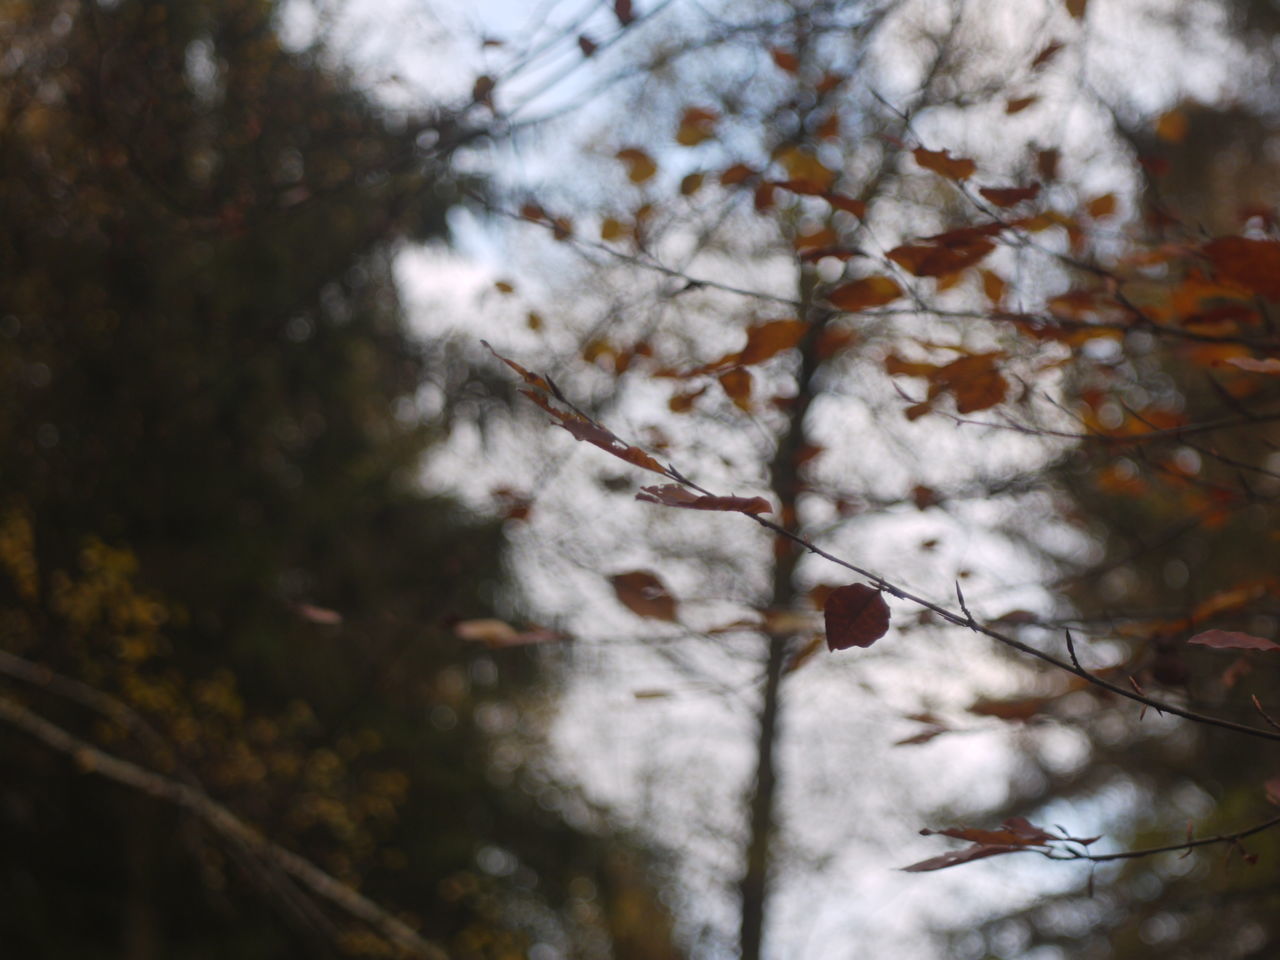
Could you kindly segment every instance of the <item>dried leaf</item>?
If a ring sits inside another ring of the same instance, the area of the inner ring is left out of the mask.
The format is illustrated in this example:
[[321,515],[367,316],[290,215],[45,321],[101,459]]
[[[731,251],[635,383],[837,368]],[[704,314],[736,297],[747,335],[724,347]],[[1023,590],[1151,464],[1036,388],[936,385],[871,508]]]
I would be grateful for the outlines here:
[[1084,18],[1087,6],[1088,0],[1064,0],[1067,11],[1074,19],[1079,20]]
[[959,181],[965,180],[976,172],[976,164],[970,159],[952,157],[948,150],[934,151],[921,147],[917,147],[912,153],[917,163],[922,167],[947,178]]
[[867,210],[866,204],[862,201],[839,193],[827,192],[822,195],[834,208],[847,212],[861,219],[865,218]]
[[584,57],[591,57],[598,50],[598,44],[585,34],[578,36],[578,45]]
[[827,596],[824,606],[824,615],[828,648],[833,651],[846,649],[852,646],[868,647],[887,633],[890,620],[890,612],[880,590],[863,584],[853,584],[836,588]]
[[1280,242],[1269,240],[1256,240],[1235,236],[1215,239],[1202,247],[1202,251],[1213,264],[1219,278],[1240,286],[1269,300],[1280,300]]
[[1016,114],[1026,109],[1038,101],[1039,97],[1035,95],[1011,99],[1006,102],[1005,111],[1007,115],[1011,115]]
[[620,24],[625,27],[635,21],[635,14],[633,8],[632,0],[614,0],[613,8],[616,16]]
[[950,852],[915,863],[901,869],[905,872],[927,872],[946,868],[992,856],[1025,851],[1027,847],[1015,845],[988,845],[976,844],[961,850]]
[[719,118],[717,113],[708,109],[697,107],[687,107],[682,114],[675,138],[678,143],[684,146],[693,147],[715,136],[714,128]]
[[461,639],[474,642],[480,642],[493,649],[521,646],[558,641],[565,639],[564,635],[544,628],[519,631],[504,621],[492,618],[478,619],[461,621],[454,625],[454,634]]
[[618,151],[616,158],[625,164],[629,179],[634,183],[642,183],[652,178],[657,173],[657,164],[648,153],[638,148],[630,147]]
[[770,51],[770,55],[774,63],[781,69],[789,73],[795,73],[799,67],[799,60],[793,52],[783,49],[774,47]]
[[1031,70],[1037,70],[1046,65],[1063,49],[1064,45],[1061,41],[1056,40],[1051,42],[1039,51],[1031,63]]
[[615,575],[610,578],[617,600],[638,616],[678,623],[677,602],[658,576],[648,571],[638,570]]
[[340,625],[343,621],[343,615],[334,610],[300,602],[294,608],[295,612],[303,619],[312,623],[329,626]]
[[748,165],[742,163],[738,163],[730,167],[721,173],[720,178],[721,184],[725,186],[732,186],[742,184],[756,175],[756,171]]
[[749,370],[738,368],[727,371],[718,377],[718,381],[726,393],[737,407],[745,412],[749,412],[751,408],[750,400],[752,392],[753,380]]
[[984,237],[976,236],[967,238],[960,238],[948,243],[914,244],[901,245],[888,252],[886,256],[914,275],[922,277],[939,277],[959,271],[980,262],[994,249],[994,242]]
[[1100,219],[1113,216],[1117,208],[1117,200],[1115,194],[1107,193],[1090,200],[1086,205],[1086,211],[1091,218]]
[[717,511],[738,512],[754,515],[772,512],[772,507],[768,500],[761,497],[748,498],[744,497],[728,496],[698,495],[677,484],[665,484],[645,487],[635,496],[637,500],[682,508]]
[[1276,375],[1280,375],[1280,358],[1270,357],[1265,358],[1243,357],[1231,357],[1224,360],[1226,364],[1248,372]]
[[1280,645],[1270,640],[1247,633],[1214,629],[1202,632],[1190,638],[1187,643],[1201,645],[1217,649],[1237,649],[1267,651],[1280,651]]
[[1155,133],[1158,138],[1168,143],[1177,144],[1184,140],[1189,130],[1189,123],[1186,113],[1178,107],[1162,114],[1155,122]]
[[892,278],[882,275],[876,275],[857,280],[834,289],[827,294],[826,299],[839,309],[850,312],[855,312],[869,308],[886,305],[902,296],[901,287]]
[[779,353],[797,346],[809,328],[809,324],[800,319],[784,319],[763,322],[749,327],[747,331],[747,344],[737,357],[737,363],[743,365],[757,364],[771,358]]
[[705,180],[705,174],[700,172],[695,172],[687,175],[681,180],[680,189],[681,196],[691,196],[700,190]]
[[982,196],[995,205],[1002,208],[1012,207],[1021,202],[1035,199],[1039,195],[1041,188],[1040,183],[1034,183],[1026,187],[998,188],[979,188],[979,192]]
[[1012,817],[1003,821],[999,830],[963,827],[937,830],[926,828],[919,831],[921,836],[940,835],[986,845],[1011,845],[1040,846],[1060,839],[1021,817]]

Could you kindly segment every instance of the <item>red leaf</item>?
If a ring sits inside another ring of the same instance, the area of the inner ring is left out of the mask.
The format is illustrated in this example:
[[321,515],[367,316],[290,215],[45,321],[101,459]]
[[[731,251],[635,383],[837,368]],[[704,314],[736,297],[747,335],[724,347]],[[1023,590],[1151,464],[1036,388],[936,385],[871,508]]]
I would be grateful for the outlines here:
[[1240,286],[1269,300],[1280,300],[1280,242],[1268,240],[1255,240],[1237,236],[1219,238],[1203,246],[1202,251],[1212,262],[1220,278]]
[[617,599],[632,612],[642,617],[678,622],[677,603],[661,580],[654,573],[640,570],[619,574],[610,578]]
[[901,868],[905,872],[927,872],[946,868],[992,856],[1025,851],[1026,847],[1014,845],[993,845],[975,844],[962,850],[950,852]]
[[636,494],[637,500],[675,507],[704,510],[739,512],[754,515],[772,512],[772,506],[767,500],[761,497],[750,498],[731,496],[698,495],[677,484],[665,484],[640,488],[641,492]]
[[926,828],[920,831],[921,836],[941,835],[985,845],[1010,845],[1039,846],[1059,839],[1021,817],[1011,817],[1002,822],[1001,828],[995,830],[963,827],[934,830]]
[[598,50],[598,45],[587,35],[583,34],[578,37],[578,43],[581,51],[584,57],[590,57]]
[[832,651],[847,649],[852,646],[868,647],[887,633],[890,619],[890,611],[879,590],[863,584],[850,584],[831,591],[824,604],[824,613],[828,648]]
[[614,0],[614,11],[621,25],[625,27],[634,21],[635,17],[631,0]]
[[1187,642],[1191,644],[1201,645],[1217,649],[1237,649],[1271,651],[1280,650],[1280,646],[1272,641],[1264,638],[1240,632],[1218,630],[1214,629],[1202,632],[1190,638]]
[[771,57],[776,65],[781,69],[790,73],[795,73],[799,68],[799,61],[795,54],[784,49],[775,47],[770,50]]

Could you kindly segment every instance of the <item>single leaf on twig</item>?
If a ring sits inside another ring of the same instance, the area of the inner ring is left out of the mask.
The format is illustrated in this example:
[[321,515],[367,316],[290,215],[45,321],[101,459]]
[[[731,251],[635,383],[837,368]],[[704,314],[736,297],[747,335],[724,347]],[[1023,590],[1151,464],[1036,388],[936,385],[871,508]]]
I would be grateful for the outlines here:
[[1016,845],[995,845],[975,844],[962,850],[950,852],[924,860],[902,868],[902,872],[927,872],[946,868],[992,856],[1026,851],[1028,847]]
[[1201,645],[1217,649],[1238,649],[1268,651],[1280,651],[1280,646],[1272,641],[1264,638],[1242,632],[1226,631],[1214,629],[1202,632],[1190,638],[1187,643]]
[[677,603],[658,576],[648,571],[638,570],[616,575],[610,578],[617,599],[632,612],[642,617],[678,622]]
[[919,146],[912,153],[916,161],[920,166],[947,178],[959,181],[965,180],[976,172],[976,164],[972,159],[952,157],[947,150],[933,151]]
[[879,590],[863,584],[852,584],[832,590],[825,600],[824,613],[828,648],[832,651],[847,649],[852,646],[868,647],[887,633],[890,619],[890,611]]
[[636,494],[637,500],[682,508],[717,511],[740,512],[752,515],[772,512],[772,505],[762,497],[751,498],[731,496],[698,495],[677,484],[664,484],[640,488],[641,492]]
[[962,827],[936,830],[927,828],[920,830],[922,836],[941,835],[969,841],[973,843],[992,845],[1029,845],[1038,846],[1060,839],[1021,817],[1012,817],[1003,821],[999,829],[989,829]]

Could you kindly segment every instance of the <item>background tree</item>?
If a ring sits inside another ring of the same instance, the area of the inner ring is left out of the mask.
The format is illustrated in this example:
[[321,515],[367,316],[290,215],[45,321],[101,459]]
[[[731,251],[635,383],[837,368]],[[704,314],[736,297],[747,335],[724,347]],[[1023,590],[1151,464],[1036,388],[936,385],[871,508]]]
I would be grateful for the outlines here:
[[[976,628],[1055,659],[1060,672],[1011,697],[1010,680],[926,623],[917,625],[924,685],[895,676],[891,694],[926,706],[911,742],[945,758],[952,730],[983,716],[1025,729],[1043,768],[1025,772],[1016,790],[1038,800],[1066,797],[1071,781],[1124,780],[1126,770],[1089,762],[1084,728],[1114,741],[1124,695],[1218,716],[1267,734],[1268,724],[1238,692],[1220,703],[1210,659],[1222,651],[1185,652],[1187,638],[1210,623],[1273,635],[1270,613],[1274,588],[1214,560],[1269,528],[1267,460],[1275,348],[1264,302],[1273,299],[1271,211],[1217,224],[1213,232],[1238,234],[1216,245],[1187,222],[1154,242],[1141,224],[1128,224],[1119,183],[1160,185],[1158,154],[1138,168],[1115,134],[1115,104],[1095,100],[1083,133],[1065,128],[1053,97],[1083,74],[1090,34],[1117,24],[1080,3],[1044,4],[1042,20],[1011,27],[995,3],[935,14],[918,5],[767,5],[680,27],[658,43],[660,68],[680,77],[680,103],[649,72],[645,86],[675,143],[645,140],[638,121],[601,149],[644,197],[621,192],[599,220],[601,243],[575,236],[553,203],[526,204],[520,213],[601,263],[614,259],[608,306],[584,320],[548,324],[547,353],[518,352],[515,358],[553,381],[529,384],[568,432],[644,469],[650,451],[683,492],[652,489],[640,499],[680,508],[709,493],[743,496],[700,506],[756,514],[754,495],[766,491],[783,544],[729,540],[727,519],[654,518],[648,570],[614,557],[612,587],[623,606],[653,622],[665,641],[702,633],[722,652],[688,656],[732,695],[758,697],[755,771],[746,820],[739,951],[756,956],[774,812],[769,809],[787,670],[815,640],[793,615],[825,574],[795,566],[794,535],[856,566],[867,581],[954,628]],[[1198,591],[1170,608],[1116,572],[1137,546],[1163,572],[1175,539]],[[564,479],[545,488],[539,506],[563,496],[587,523],[574,542],[628,543],[643,521],[629,511],[615,525],[580,486]],[[1178,124],[1214,126],[1206,111],[1189,107],[1122,121],[1131,143],[1146,139],[1177,159]],[[1108,617],[1054,580],[1067,570],[1111,582]],[[1248,828],[1265,802],[1256,762],[1240,809],[1224,803],[1222,832]],[[1133,719],[1195,767],[1186,737],[1135,706]],[[975,701],[939,678],[985,668],[990,695]],[[1000,556],[1053,561],[1057,569],[1023,584]],[[982,855],[1051,846],[1058,841],[1015,833]],[[754,629],[768,653],[755,659],[727,639]],[[583,330],[580,364],[568,359],[570,329]],[[610,473],[604,489],[627,494],[638,485]],[[1154,752],[1145,736],[1139,746],[1169,771],[1176,758]],[[1004,953],[1024,949],[1017,937],[995,942]],[[1093,924],[1088,910],[1063,936]],[[1101,701],[1082,686],[1111,684]],[[1255,131],[1227,142],[1261,143]],[[654,414],[663,398],[674,417]]]
[[[1,938],[10,950],[47,955],[156,957],[386,952],[382,937],[325,904],[274,861],[129,788],[93,781],[33,736],[40,718],[160,775],[188,782],[345,884],[393,907],[456,956],[511,956],[542,940],[573,956],[664,955],[666,922],[634,851],[604,836],[600,814],[557,787],[538,758],[538,670],[523,650],[491,651],[455,636],[453,622],[490,613],[501,581],[502,526],[421,490],[417,474],[441,430],[415,402],[424,384],[461,375],[442,343],[420,343],[408,333],[390,269],[398,243],[443,236],[445,212],[459,197],[452,159],[473,106],[394,116],[361,93],[324,48],[290,49],[279,40],[279,6],[266,0],[125,0],[119,3],[4,4],[4,88],[0,101],[0,329],[5,681],[5,738]],[[159,740],[137,739],[141,715]]]

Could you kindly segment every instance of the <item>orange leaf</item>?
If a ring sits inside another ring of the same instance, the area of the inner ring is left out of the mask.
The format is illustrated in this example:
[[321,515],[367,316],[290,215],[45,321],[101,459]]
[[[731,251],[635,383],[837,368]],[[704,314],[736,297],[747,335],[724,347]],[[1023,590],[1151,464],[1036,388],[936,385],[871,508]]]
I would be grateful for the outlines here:
[[962,181],[973,175],[976,171],[976,164],[970,159],[952,157],[947,150],[935,151],[929,150],[923,147],[919,147],[912,151],[916,161],[920,166],[953,180]]
[[833,651],[847,649],[852,646],[868,647],[887,633],[890,619],[890,612],[880,590],[862,584],[852,584],[834,589],[825,599],[824,614],[828,648]]
[[708,109],[696,107],[688,107],[683,113],[677,131],[675,139],[680,145],[692,147],[714,137],[714,127],[719,118],[717,113]]
[[1187,135],[1189,128],[1189,123],[1185,112],[1178,107],[1163,114],[1156,120],[1155,127],[1156,136],[1163,141],[1174,144],[1181,143]]
[[995,360],[1002,355],[998,353],[987,353],[959,358],[938,369],[931,377],[931,397],[947,389],[954,394],[957,411],[962,414],[980,411],[996,405],[1003,401],[1008,391],[1008,383],[996,368]]
[[1005,110],[1006,114],[1011,115],[1016,114],[1024,110],[1039,100],[1038,96],[1030,96],[1010,99],[1006,103]]
[[1007,284],[998,274],[984,268],[980,273],[984,294],[993,306],[999,306],[1003,299]]
[[823,248],[835,245],[840,237],[832,227],[823,227],[807,231],[796,236],[794,240],[794,248],[799,251],[817,248]]
[[796,192],[816,195],[830,189],[837,177],[837,173],[827,167],[810,151],[800,147],[790,146],[779,151],[775,158],[785,169],[789,179],[788,188]]
[[632,612],[642,617],[678,622],[677,603],[659,577],[648,571],[638,570],[616,575],[610,578],[617,599]]
[[827,300],[839,309],[854,312],[887,304],[902,296],[902,289],[891,277],[876,275],[857,280],[836,288],[827,294]]
[[889,258],[914,275],[924,277],[939,277],[962,270],[979,262],[993,250],[995,245],[991,240],[979,236],[942,245],[902,245],[886,253]]
[[665,484],[640,488],[641,492],[636,494],[637,500],[682,508],[717,511],[740,512],[752,515],[772,512],[772,507],[768,500],[761,497],[750,498],[731,496],[698,495],[677,484]]

